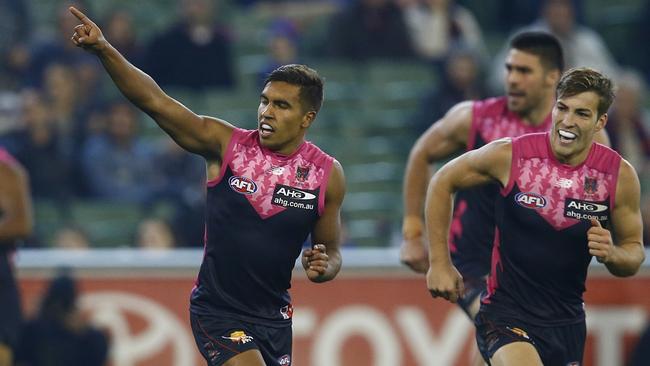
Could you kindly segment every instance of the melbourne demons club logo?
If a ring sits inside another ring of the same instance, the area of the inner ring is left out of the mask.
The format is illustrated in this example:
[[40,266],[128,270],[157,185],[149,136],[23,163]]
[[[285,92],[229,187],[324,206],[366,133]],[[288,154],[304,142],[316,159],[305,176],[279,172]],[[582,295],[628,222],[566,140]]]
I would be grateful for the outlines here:
[[587,194],[592,195],[596,193],[598,189],[598,182],[596,178],[586,177],[585,176],[584,183],[584,193]]
[[290,366],[291,364],[291,359],[290,355],[286,354],[282,356],[278,359],[278,361],[279,365],[284,366]]
[[298,166],[296,170],[295,177],[296,181],[301,182],[305,182],[307,179],[310,171],[310,167],[308,166]]
[[280,309],[280,313],[285,320],[290,319],[292,318],[293,312],[293,308],[291,304],[288,304]]

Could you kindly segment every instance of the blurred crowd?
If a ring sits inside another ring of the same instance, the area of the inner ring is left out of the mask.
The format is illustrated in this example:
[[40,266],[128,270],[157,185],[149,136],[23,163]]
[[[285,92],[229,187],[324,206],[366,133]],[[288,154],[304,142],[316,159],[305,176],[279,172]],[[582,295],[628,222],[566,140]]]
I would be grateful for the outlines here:
[[[591,66],[612,75],[618,84],[618,95],[607,126],[614,147],[636,167],[644,184],[649,178],[650,137],[646,83],[650,78],[650,51],[646,46],[650,32],[643,20],[650,16],[650,3],[644,2],[628,21],[627,32],[634,37],[623,54],[613,54],[601,34],[584,21],[590,0],[538,0],[534,1],[498,0],[490,3],[502,20],[496,24],[480,24],[481,1],[441,0],[313,0],[309,1],[239,0],[182,0],[169,3],[172,20],[154,32],[143,32],[135,13],[120,5],[100,11],[99,1],[59,2],[52,27],[42,27],[38,22],[39,0],[0,0],[0,143],[19,159],[29,172],[34,200],[55,206],[66,224],[53,235],[33,238],[27,245],[87,248],[93,241],[69,211],[75,201],[125,203],[137,210],[141,219],[130,243],[121,244],[163,248],[202,245],[205,168],[201,159],[183,151],[166,136],[147,134],[145,124],[154,124],[118,95],[95,58],[79,50],[68,40],[77,21],[66,8],[73,4],[97,20],[107,39],[131,62],[149,74],[165,89],[198,91],[205,90],[236,90],[243,87],[238,71],[252,60],[236,53],[245,36],[262,37],[263,57],[255,59],[255,83],[258,88],[267,73],[282,64],[315,60],[339,60],[359,63],[406,60],[426,64],[439,82],[421,97],[420,108],[403,117],[415,127],[414,137],[460,101],[502,94],[503,51],[498,51],[512,33],[521,29],[543,29],[556,35],[563,44],[568,66]],[[265,15],[264,25],[249,24],[259,32],[238,32],[229,21],[231,14]],[[645,219],[650,220],[650,199],[644,198]]]

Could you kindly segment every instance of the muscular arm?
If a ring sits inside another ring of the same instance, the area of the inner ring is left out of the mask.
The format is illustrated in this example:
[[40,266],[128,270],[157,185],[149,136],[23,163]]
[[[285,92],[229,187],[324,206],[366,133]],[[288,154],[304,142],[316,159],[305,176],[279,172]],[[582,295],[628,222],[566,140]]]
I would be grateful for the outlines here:
[[428,167],[433,163],[445,159],[465,148],[471,127],[473,102],[467,101],[458,104],[448,111],[444,117],[432,125],[417,141],[410,152],[405,172],[403,187],[404,216],[402,229],[404,241],[402,245],[400,256],[402,261],[417,272],[426,272],[427,260],[422,241],[424,232],[423,209],[423,199],[426,193],[426,187],[430,176]]
[[404,180],[404,213],[406,217],[416,217],[421,218],[423,213],[423,202],[429,177],[428,170],[429,165],[449,157],[453,154],[464,149],[466,145],[471,125],[473,102],[467,101],[455,106],[441,119],[432,125],[417,141],[410,152],[406,168]]
[[311,249],[307,249],[303,252],[302,263],[310,280],[314,282],[323,282],[331,280],[337,275],[340,270],[342,261],[340,250],[340,246],[341,240],[340,236],[341,228],[340,211],[345,193],[345,181],[342,167],[338,161],[335,160],[330,176],[325,199],[325,206],[323,214],[318,220],[312,232],[312,241],[315,247]]
[[154,119],[158,125],[182,147],[188,151],[199,154],[211,160],[220,158],[221,154],[231,136],[233,127],[224,121],[209,117],[199,116],[166,94],[162,90],[151,77],[128,62],[103,36],[98,26],[82,13],[71,6],[70,11],[83,23],[75,28],[75,33],[72,40],[77,46],[96,54],[115,84],[125,97],[135,105]]
[[29,185],[27,176],[23,169],[19,166],[0,163],[0,243],[4,242],[11,243],[15,240],[25,238],[31,235],[33,224],[31,199],[28,190]]
[[512,156],[512,146],[509,139],[501,139],[488,144],[478,149],[466,153],[446,164],[433,176],[429,184],[426,196],[425,208],[426,226],[428,235],[430,268],[427,274],[427,284],[433,296],[441,296],[455,303],[462,292],[462,278],[451,262],[448,245],[448,235],[452,212],[452,204],[453,196],[456,191],[490,183],[496,181],[504,185],[508,183]]
[[[615,276],[624,277],[634,275],[639,269],[645,258],[642,237],[643,228],[640,210],[640,184],[633,167],[626,161],[622,159],[617,185],[615,205],[612,212],[613,246],[611,236],[607,238],[608,234],[603,228],[593,228],[589,230],[590,251],[599,261],[603,262],[610,272]],[[609,242],[607,247],[593,243],[601,241],[604,234],[605,240]]]

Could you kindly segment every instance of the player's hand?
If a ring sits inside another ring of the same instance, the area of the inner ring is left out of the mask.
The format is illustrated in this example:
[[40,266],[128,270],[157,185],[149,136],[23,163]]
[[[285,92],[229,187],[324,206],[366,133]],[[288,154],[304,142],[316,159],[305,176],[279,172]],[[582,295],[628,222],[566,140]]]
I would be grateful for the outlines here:
[[429,267],[428,252],[424,239],[424,223],[422,217],[410,215],[412,216],[405,216],[403,220],[402,231],[403,241],[400,250],[400,261],[417,273],[426,273]]
[[605,263],[609,262],[614,254],[615,249],[610,231],[602,227],[601,223],[598,220],[591,218],[591,228],[587,231],[587,235],[589,252],[591,255],[595,256],[598,262]]
[[311,248],[305,249],[303,252],[303,258],[302,263],[308,278],[312,281],[316,281],[325,274],[329,264],[329,257],[326,252],[326,246],[323,244],[316,244]]
[[407,239],[405,238],[400,248],[400,261],[416,273],[426,273],[429,267],[428,252],[427,248],[425,246],[424,237],[421,235],[415,238]]
[[74,27],[74,32],[70,40],[78,47],[90,52],[97,53],[101,51],[106,45],[106,41],[99,27],[83,13],[74,7],[70,6],[69,11],[82,23]]
[[441,297],[455,304],[464,294],[464,286],[462,277],[455,267],[450,263],[446,263],[438,266],[432,265],[429,269],[426,276],[427,286],[432,297],[436,298]]

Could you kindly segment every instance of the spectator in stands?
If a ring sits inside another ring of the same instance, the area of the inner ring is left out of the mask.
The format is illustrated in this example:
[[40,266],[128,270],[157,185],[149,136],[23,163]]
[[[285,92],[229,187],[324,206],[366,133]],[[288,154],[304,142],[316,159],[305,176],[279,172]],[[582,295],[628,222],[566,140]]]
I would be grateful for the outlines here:
[[299,63],[298,50],[298,43],[299,33],[294,23],[287,19],[278,19],[271,24],[268,33],[268,40],[267,45],[268,49],[267,58],[264,64],[258,74],[257,82],[258,86],[263,86],[263,82],[270,73],[277,68],[282,65]]
[[[650,19],[650,2],[646,2],[637,18],[637,23],[634,32],[633,39],[636,45],[646,45],[650,44],[650,33],[648,30],[648,19]],[[636,64],[644,73],[647,82],[650,83],[650,47],[642,47],[630,48],[630,51],[638,52],[637,58],[638,60]]]
[[75,225],[68,225],[60,228],[55,232],[52,245],[54,248],[61,249],[88,249],[90,245],[89,239],[87,234],[84,230],[79,227]]
[[105,21],[106,27],[106,34],[109,38],[116,49],[117,49],[135,65],[139,67],[142,66],[144,55],[144,51],[138,42],[136,37],[136,33],[132,16],[129,12],[123,9],[118,9],[109,13]]
[[[541,10],[541,18],[523,30],[547,31],[555,35],[560,41],[565,52],[565,63],[567,68],[576,67],[592,67],[615,79],[618,67],[614,58],[599,34],[590,28],[577,23],[575,9],[572,0],[545,0]],[[494,59],[490,76],[490,85],[494,92],[503,90],[503,75],[505,71],[502,64],[495,60],[504,60],[507,50],[503,49]]]
[[[70,44],[69,39],[69,29],[75,25],[66,15],[68,3],[63,3],[57,10],[57,27],[52,37],[48,38],[37,39],[31,44],[27,62],[28,66],[25,83],[29,86],[38,87],[42,86],[45,70],[52,64],[61,64],[75,68],[76,72],[84,77],[79,77],[77,81],[79,89],[91,92],[96,90],[95,85],[86,85],[98,80],[99,70],[99,66],[88,54],[79,55]],[[75,1],[76,4],[82,6],[79,1]]]
[[223,87],[228,88],[235,86],[235,82],[230,37],[227,27],[222,24],[218,24],[215,19],[215,0],[182,0],[180,11],[181,17],[175,25],[155,38],[150,44],[146,52],[144,66],[147,73],[162,85],[192,88]]
[[422,133],[435,121],[439,120],[453,106],[465,100],[478,100],[486,97],[486,89],[481,76],[481,65],[478,58],[474,52],[466,49],[458,49],[451,52],[445,63],[444,73],[442,76],[439,84],[434,86],[432,90],[426,94],[420,103],[420,107],[413,118],[412,123],[416,128],[418,133]]
[[471,50],[481,57],[486,57],[486,52],[481,29],[473,14],[466,8],[456,4],[454,0],[401,0],[407,25],[408,25],[413,44],[418,55],[442,69],[444,61],[450,54],[452,49],[462,47]]
[[0,23],[2,26],[2,31],[0,31],[0,89],[4,88],[16,90],[23,76],[21,74],[26,66],[27,56],[27,49],[22,43],[25,39],[29,39],[31,32],[31,20],[26,1],[22,0],[0,0]]
[[53,279],[42,301],[38,314],[34,319],[27,322],[17,354],[17,366],[102,366],[107,364],[109,346],[107,337],[103,332],[88,324],[79,310],[77,303],[77,289],[75,280],[66,274],[62,274]]
[[154,148],[150,142],[142,139],[138,134],[138,123],[136,111],[125,101],[119,101],[112,104],[108,110],[108,124],[106,133],[87,139],[81,159],[86,180],[92,196],[101,199],[126,202],[145,203],[150,197],[152,193],[152,180],[155,174],[153,162]]
[[145,218],[138,225],[135,243],[138,247],[144,249],[148,249],[163,250],[175,248],[176,241],[171,228],[165,220],[156,218]]
[[185,151],[170,139],[165,139],[161,148],[156,153],[154,157],[154,166],[156,166],[156,195],[150,199],[152,205],[162,202],[170,203],[174,209],[173,215],[170,219],[172,227],[177,239],[177,246],[202,246],[204,230],[205,188],[206,176],[205,165],[201,158]]
[[606,128],[610,138],[612,147],[616,150],[635,167],[642,182],[649,178],[650,168],[650,126],[650,117],[643,107],[646,94],[644,81],[640,73],[628,69],[621,72],[616,80],[617,90],[617,96],[612,108]]
[[70,171],[71,163],[68,156],[64,153],[61,139],[51,110],[38,91],[25,91],[23,95],[23,106],[21,120],[21,127],[3,137],[4,144],[11,153],[24,165],[30,176],[31,191],[35,199],[47,199],[54,200],[59,203],[61,207],[66,207],[65,203],[71,194],[71,180]]
[[391,0],[354,0],[339,14],[333,15],[329,28],[329,34],[326,42],[329,54],[334,57],[354,61],[362,61],[374,59],[396,60],[414,57],[414,52],[409,34],[402,10]]

